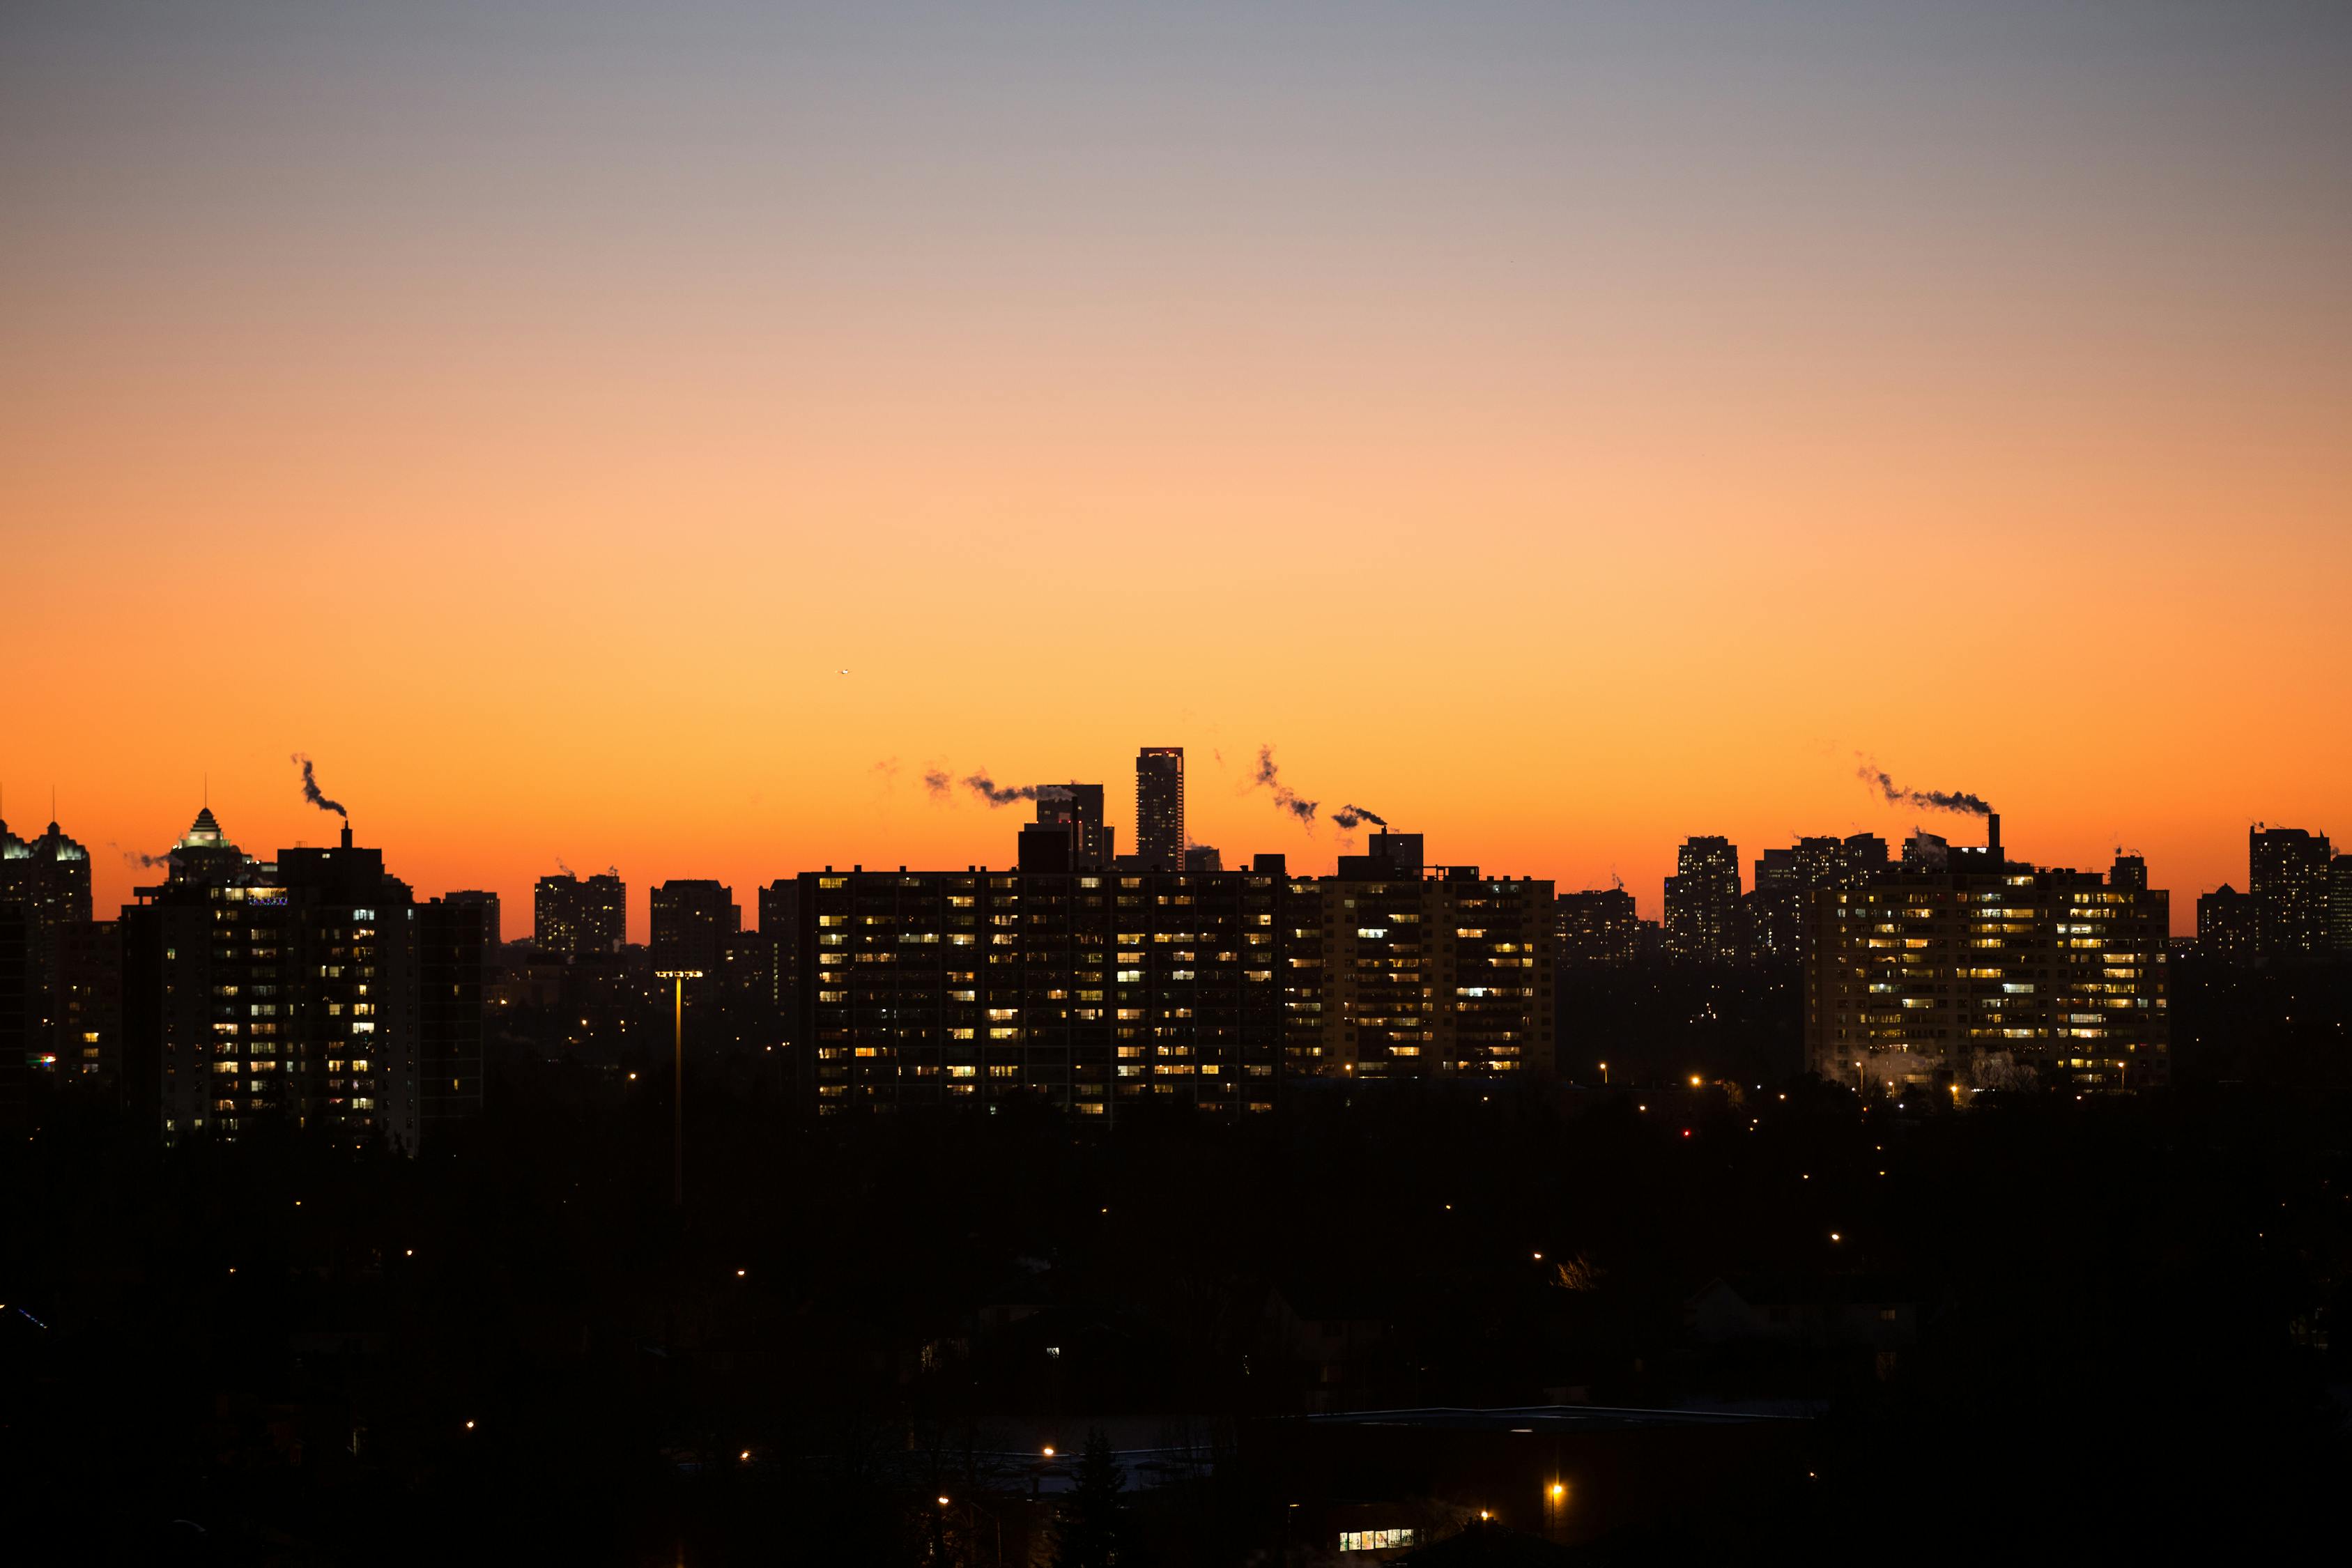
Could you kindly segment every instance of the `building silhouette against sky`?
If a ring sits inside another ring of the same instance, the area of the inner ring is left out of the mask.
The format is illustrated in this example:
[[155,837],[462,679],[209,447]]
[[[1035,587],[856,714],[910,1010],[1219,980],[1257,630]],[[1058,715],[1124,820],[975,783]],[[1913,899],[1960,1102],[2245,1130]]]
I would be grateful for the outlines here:
[[1687,839],[1677,850],[1677,873],[1664,879],[1664,927],[1667,957],[1675,963],[1719,964],[1737,962],[1741,956],[1741,879],[1738,848],[1726,837],[1702,835]]
[[562,874],[541,877],[535,888],[533,944],[543,951],[567,956],[588,952],[608,953],[618,951],[625,941],[626,889],[617,873],[610,871],[583,879],[567,870]]
[[1186,843],[1183,751],[1181,747],[1141,747],[1136,761],[1136,854],[1142,870],[1159,872],[1181,871]]
[[2273,828],[2258,825],[2249,830],[2249,890],[2252,900],[2256,954],[2268,961],[2294,961],[2322,957],[2332,949],[2330,883],[2333,856],[2326,836],[2292,828]]

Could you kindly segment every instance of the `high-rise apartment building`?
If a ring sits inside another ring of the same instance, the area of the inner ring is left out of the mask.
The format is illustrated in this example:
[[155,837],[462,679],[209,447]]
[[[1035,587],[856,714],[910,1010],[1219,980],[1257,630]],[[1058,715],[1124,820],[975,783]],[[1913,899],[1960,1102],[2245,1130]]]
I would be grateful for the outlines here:
[[1290,878],[1276,856],[1248,870],[1195,872],[814,872],[799,879],[806,1075],[818,1110],[983,1101],[1017,1094],[1041,1097],[1081,1115],[1116,1117],[1121,1106],[1151,1100],[1238,1116],[1271,1109],[1286,1072],[1360,1079],[1414,1076],[1517,1076],[1549,1070],[1552,1032],[1551,885],[1480,877],[1469,867],[1423,878],[1415,837],[1409,851],[1374,838],[1368,878]]
[[478,889],[457,889],[444,893],[437,901],[449,904],[462,904],[480,907],[484,911],[482,917],[482,938],[485,947],[487,963],[494,963],[496,953],[502,944],[500,897],[495,891]]
[[2352,854],[2336,854],[2331,861],[2329,879],[2329,917],[2331,946],[2336,957],[2352,961]]
[[1811,949],[1806,964],[1805,1029],[1809,1065],[1827,1079],[1900,1095],[1918,1089],[1936,1093],[2055,1080],[2087,1090],[2120,1091],[2159,1086],[2167,1080],[2169,1036],[2168,976],[2168,895],[2137,885],[2128,866],[2123,879],[2009,863],[1996,853],[1958,857],[1943,870],[1902,867],[1860,888],[1809,894]]
[[1072,783],[1040,792],[1036,804],[1035,821],[1041,826],[1067,827],[1070,837],[1069,870],[1095,870],[1108,868],[1114,858],[1115,831],[1105,822],[1105,788],[1101,784]]
[[800,885],[796,879],[779,879],[759,889],[756,898],[758,930],[772,942],[772,993],[768,1001],[791,1029],[796,1028],[799,1016],[800,950],[798,936]]
[[89,921],[67,923],[58,932],[58,1024],[54,1047],[55,1070],[63,1077],[108,1089],[119,1088],[122,991],[121,932],[115,921]]
[[654,968],[657,971],[692,971],[715,980],[721,974],[727,941],[740,930],[740,910],[728,887],[713,879],[672,879],[654,887],[651,896],[651,945]]
[[[89,859],[86,849],[52,821],[41,836],[32,840],[18,838],[0,821],[0,903],[21,911],[21,921],[11,921],[7,929],[13,954],[8,962],[22,971],[12,985],[16,995],[0,1002],[11,1014],[0,1026],[0,1080],[19,1080],[29,1071],[55,1072],[60,1063],[79,1059],[79,1049],[61,1042],[66,1009],[60,971],[62,935],[68,928],[91,921],[93,913]],[[21,1104],[23,1085],[0,1081],[0,1099]]]
[[568,956],[592,952],[609,953],[620,950],[626,936],[626,888],[615,871],[583,878],[568,871],[540,879],[535,888],[533,943],[542,951]]
[[2250,896],[2227,884],[2200,896],[2196,903],[2197,955],[2201,959],[2220,964],[2241,965],[2251,963],[2256,954],[2254,904]]
[[1746,954],[1758,961],[1794,961],[1802,958],[1805,895],[1811,890],[1858,886],[1885,872],[1889,862],[1886,841],[1868,833],[1842,838],[1832,836],[1804,837],[1792,847],[1766,849],[1755,863],[1754,887],[1743,899]]
[[1741,878],[1737,846],[1718,835],[1688,838],[1678,849],[1676,874],[1664,879],[1664,935],[1669,960],[1685,963],[1729,963],[1741,957]]
[[385,872],[381,850],[353,847],[346,826],[340,847],[283,849],[275,863],[251,859],[228,841],[207,807],[173,851],[167,882],[135,889],[140,901],[121,911],[125,1094],[134,1108],[154,1115],[167,1141],[200,1134],[236,1137],[261,1118],[279,1118],[359,1142],[385,1142],[414,1152],[422,1133],[415,914],[408,887]]
[[1137,755],[1136,828],[1138,862],[1145,872],[1171,873],[1182,871],[1185,844],[1184,757],[1182,747],[1143,747]]
[[498,928],[498,904],[494,896],[465,891],[448,893],[415,909],[420,1131],[427,1147],[458,1125],[479,1117],[482,1110],[487,982]]
[[1373,834],[1364,857],[1343,857],[1339,877],[1293,883],[1286,958],[1293,1017],[1289,1067],[1298,1074],[1370,1079],[1436,1077],[1516,1077],[1549,1072],[1552,1065],[1556,939],[1554,889],[1549,881],[1483,878],[1475,867],[1453,867],[1424,876],[1420,835]]
[[2333,857],[2327,837],[2298,829],[2257,826],[2249,830],[2250,892],[2253,901],[2257,955],[2270,961],[2306,960],[2326,955],[2333,946],[2330,926],[2330,878]]
[[1627,967],[1635,962],[1640,924],[1633,895],[1621,888],[1559,893],[1555,904],[1555,937],[1560,967],[1572,970]]
[[818,1110],[989,1101],[1020,1094],[1039,1097],[1082,1115],[1115,1116],[1117,1106],[1150,1100],[1235,1115],[1271,1109],[1286,1037],[1276,921],[1286,892],[1282,878],[1248,871],[1194,877],[1109,872],[826,872],[804,873],[800,879],[803,1058]]

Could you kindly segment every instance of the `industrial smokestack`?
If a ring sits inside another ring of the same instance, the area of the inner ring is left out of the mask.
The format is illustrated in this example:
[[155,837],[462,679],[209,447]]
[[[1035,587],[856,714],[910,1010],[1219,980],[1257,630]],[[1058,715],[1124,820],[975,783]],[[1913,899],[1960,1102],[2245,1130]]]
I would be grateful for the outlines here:
[[353,847],[352,830],[347,819],[341,830],[341,847],[348,850]]
[[1999,813],[1988,811],[1988,833],[1987,852],[1989,858],[1996,867],[2005,864],[2000,839],[2000,818]]

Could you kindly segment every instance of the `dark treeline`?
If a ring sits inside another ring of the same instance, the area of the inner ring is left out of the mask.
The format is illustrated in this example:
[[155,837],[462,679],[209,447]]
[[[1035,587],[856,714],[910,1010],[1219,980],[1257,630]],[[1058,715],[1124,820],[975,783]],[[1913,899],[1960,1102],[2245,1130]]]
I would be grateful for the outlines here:
[[[1091,1419],[1147,1413],[1214,1435],[1224,1460],[1193,1481],[1126,1492],[1125,1563],[1279,1561],[1280,1500],[1232,1434],[1333,1396],[1268,1333],[1268,1294],[1348,1300],[1395,1325],[1381,1351],[1347,1367],[1343,1405],[1813,1401],[1811,1478],[1732,1515],[1696,1497],[1685,1512],[1593,1548],[1606,1559],[2114,1554],[2158,1543],[2261,1557],[2327,1523],[2347,1479],[2333,1386],[2348,1381],[2328,1339],[2352,1258],[2352,1189],[2342,1095],[2203,1087],[2105,1104],[2036,1100],[1871,1108],[1802,1079],[1587,1090],[1362,1089],[1297,1095],[1276,1117],[1241,1125],[1137,1115],[1107,1135],[1018,1105],[987,1116],[808,1122],[792,1114],[770,1063],[688,1075],[687,1205],[671,1206],[668,1074],[648,1058],[636,1079],[522,1058],[499,1068],[484,1120],[466,1146],[413,1161],[329,1148],[290,1131],[163,1151],[103,1110],[64,1104],[0,1162],[12,1204],[0,1265],[8,1470],[34,1540],[16,1560],[764,1562],[990,1561],[931,1514],[932,1493],[988,1484],[979,1455],[1056,1422],[1076,1447]],[[1918,1341],[1897,1358],[1700,1344],[1685,1308],[1712,1279],[1881,1279],[1919,1306]]]

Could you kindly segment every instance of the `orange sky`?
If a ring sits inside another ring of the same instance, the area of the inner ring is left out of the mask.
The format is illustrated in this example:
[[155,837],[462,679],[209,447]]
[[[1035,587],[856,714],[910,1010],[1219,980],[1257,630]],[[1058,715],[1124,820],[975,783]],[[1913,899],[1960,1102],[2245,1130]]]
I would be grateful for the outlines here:
[[645,885],[675,875],[756,883],[813,865],[1007,862],[1023,810],[927,798],[926,765],[1016,782],[1102,779],[1126,842],[1137,744],[1185,744],[1196,838],[1325,868],[1335,851],[1242,786],[1261,742],[1305,795],[1360,803],[1427,837],[1432,858],[1591,886],[1620,873],[1651,915],[1680,837],[1728,833],[1748,858],[1800,833],[1976,829],[1884,806],[1853,777],[1864,752],[1907,783],[1990,796],[2020,856],[2083,866],[2140,848],[2186,929],[2195,891],[2242,875],[2250,820],[2351,831],[2352,201],[2341,180],[2343,29],[2259,5],[2246,37],[2137,32],[2125,7],[2069,68],[2034,34],[1818,30],[1761,53],[1622,16],[1596,58],[1527,7],[1465,7],[1459,26],[1368,5],[1315,34],[1228,11],[1150,37],[867,30],[845,9],[823,36],[596,34],[530,8],[483,37],[275,19],[236,47],[54,15],[1,22],[0,205],[15,214],[0,271],[0,510],[6,522],[6,817],[29,833],[48,803],[94,851],[101,910],[185,826],[203,790],[248,851],[328,837],[287,758],[299,749],[419,892],[495,887],[520,933],[536,875],[618,865],[642,934]]

